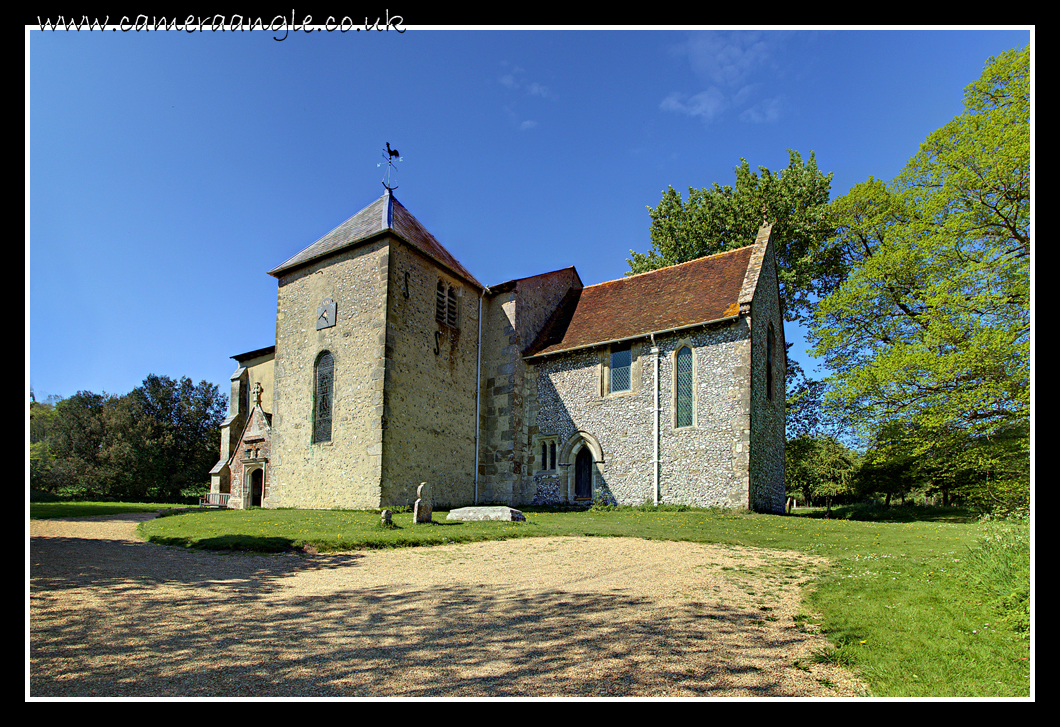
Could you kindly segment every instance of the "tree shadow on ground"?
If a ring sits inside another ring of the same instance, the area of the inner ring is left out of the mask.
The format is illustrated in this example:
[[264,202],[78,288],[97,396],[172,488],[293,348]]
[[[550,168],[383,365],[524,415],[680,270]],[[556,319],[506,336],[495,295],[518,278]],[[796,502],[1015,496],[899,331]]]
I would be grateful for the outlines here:
[[131,541],[36,537],[31,539],[31,696],[585,696],[710,695],[740,684],[744,696],[798,696],[798,690],[779,674],[760,668],[770,649],[778,653],[802,638],[795,630],[766,647],[753,641],[763,614],[747,608],[689,601],[677,609],[620,591],[588,592],[523,587],[516,572],[506,584],[458,582],[419,588],[394,574],[400,588],[381,583],[366,586],[356,577],[366,554],[348,553],[306,557],[192,552]]

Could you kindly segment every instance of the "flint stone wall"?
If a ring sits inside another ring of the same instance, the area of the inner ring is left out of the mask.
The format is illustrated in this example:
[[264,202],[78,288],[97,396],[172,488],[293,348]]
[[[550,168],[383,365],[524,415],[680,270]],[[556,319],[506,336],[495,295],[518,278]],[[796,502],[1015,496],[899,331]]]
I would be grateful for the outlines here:
[[[731,324],[656,337],[659,349],[660,423],[660,502],[701,506],[748,507],[748,462],[750,439],[750,328],[746,317]],[[607,350],[596,348],[533,360],[528,376],[533,388],[528,419],[534,422],[537,436],[556,435],[560,444],[568,442],[580,429],[594,436],[602,449],[603,461],[597,463],[594,497],[623,504],[639,504],[653,500],[653,400],[654,368],[650,340],[633,342],[633,381],[629,392],[601,394]],[[694,422],[692,427],[675,428],[673,374],[675,353],[686,344],[694,351]],[[557,476],[533,476],[534,503],[567,502],[568,470],[574,464],[560,462]],[[531,432],[525,433],[532,452]]]
[[[785,470],[784,453],[786,421],[785,417],[786,347],[779,297],[779,287],[774,258],[771,247],[760,262],[761,270],[751,309],[751,324],[754,334],[751,352],[751,371],[755,384],[750,393],[751,428],[750,437],[751,454],[749,465],[751,488],[750,498],[753,509],[763,512],[783,513],[785,505]],[[772,398],[767,397],[767,334],[771,322],[774,333]]]

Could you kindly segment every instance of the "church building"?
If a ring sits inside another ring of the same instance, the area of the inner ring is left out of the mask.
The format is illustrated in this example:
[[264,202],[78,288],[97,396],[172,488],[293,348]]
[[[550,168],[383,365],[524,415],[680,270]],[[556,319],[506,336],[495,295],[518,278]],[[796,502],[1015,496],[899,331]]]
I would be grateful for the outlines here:
[[270,272],[278,281],[275,345],[233,357],[238,365],[231,378],[230,414],[222,426],[221,458],[211,472],[211,496],[233,508],[270,507],[369,509],[413,504],[418,484],[427,482],[436,509],[478,504],[677,503],[783,512],[785,340],[770,225],[764,224],[752,245],[654,271],[585,287],[574,266],[489,286],[480,282],[387,190],[382,197]]

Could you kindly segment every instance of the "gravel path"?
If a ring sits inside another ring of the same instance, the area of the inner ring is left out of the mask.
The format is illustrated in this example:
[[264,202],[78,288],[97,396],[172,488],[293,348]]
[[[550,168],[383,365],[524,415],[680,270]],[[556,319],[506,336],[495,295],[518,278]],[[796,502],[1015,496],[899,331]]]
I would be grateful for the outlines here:
[[135,524],[153,515],[122,515],[103,518],[31,521],[29,697],[385,697],[679,697],[834,697],[867,694],[866,686],[836,667],[807,663],[813,651],[827,646],[821,637],[794,626],[801,588],[821,562],[792,552],[618,538],[536,538],[423,548],[319,555],[257,555],[192,552],[152,545],[136,539]]

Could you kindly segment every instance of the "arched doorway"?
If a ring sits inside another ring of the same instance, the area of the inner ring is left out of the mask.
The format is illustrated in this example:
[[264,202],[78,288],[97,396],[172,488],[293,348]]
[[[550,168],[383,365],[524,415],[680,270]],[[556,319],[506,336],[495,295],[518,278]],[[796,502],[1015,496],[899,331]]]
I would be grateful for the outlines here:
[[569,436],[558,450],[558,463],[563,471],[560,476],[564,481],[565,492],[563,493],[567,502],[581,501],[586,502],[591,501],[596,487],[603,487],[603,481],[597,479],[598,474],[603,475],[604,454],[599,442],[592,434],[583,430],[577,430]]
[[578,452],[575,461],[575,500],[592,500],[593,466],[594,462],[592,454],[588,447],[581,447]]
[[250,507],[261,507],[263,495],[263,482],[264,468],[258,467],[250,473]]

